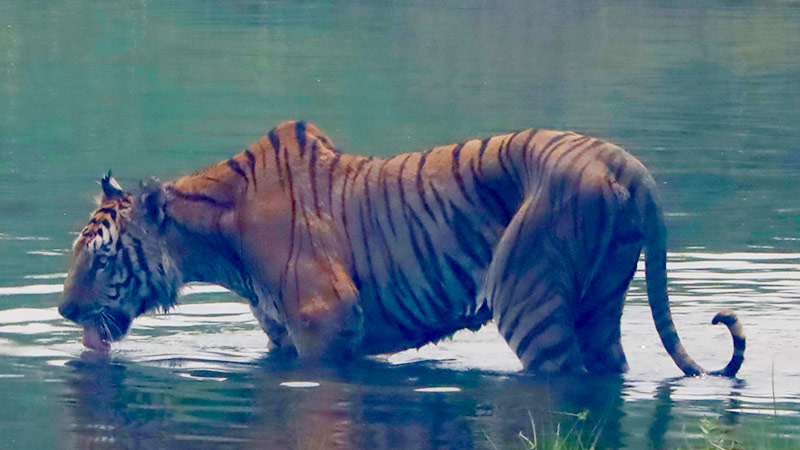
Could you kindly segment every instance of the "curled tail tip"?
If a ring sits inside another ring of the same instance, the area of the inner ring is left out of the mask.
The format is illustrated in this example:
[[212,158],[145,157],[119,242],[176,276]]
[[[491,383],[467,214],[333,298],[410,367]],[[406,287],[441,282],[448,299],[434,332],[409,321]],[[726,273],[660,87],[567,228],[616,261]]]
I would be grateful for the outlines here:
[[738,323],[738,318],[732,310],[727,309],[717,313],[712,320],[712,324],[716,325],[720,323],[730,326]]
[[733,355],[727,366],[721,370],[717,371],[711,372],[712,375],[719,375],[729,377],[734,377],[738,371],[744,359],[744,353],[746,341],[743,329],[736,315],[730,310],[723,310],[716,314],[712,320],[712,324],[722,324],[726,325],[733,339]]

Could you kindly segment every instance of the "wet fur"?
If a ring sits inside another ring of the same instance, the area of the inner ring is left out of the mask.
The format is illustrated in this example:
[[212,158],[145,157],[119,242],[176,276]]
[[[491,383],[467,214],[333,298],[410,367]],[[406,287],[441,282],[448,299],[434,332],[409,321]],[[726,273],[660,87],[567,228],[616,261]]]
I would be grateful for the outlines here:
[[[195,280],[221,284],[249,300],[255,317],[270,337],[271,345],[309,359],[350,357],[419,347],[465,328],[476,329],[492,318],[527,370],[547,372],[571,371],[622,372],[627,366],[619,337],[623,300],[642,250],[646,253],[648,295],[657,329],[668,352],[686,375],[706,373],[683,349],[670,316],[666,286],[666,233],[653,179],[641,163],[615,145],[570,132],[530,130],[379,159],[341,153],[317,127],[303,122],[285,122],[239,154],[196,173],[164,184],[151,181],[129,194],[108,176],[103,182],[104,201],[75,245],[75,258],[66,283],[61,313],[107,341],[118,339],[135,316],[174,304],[178,286]],[[711,373],[733,376],[741,365],[745,342],[741,326],[731,312],[723,312],[714,321],[726,324],[734,337],[734,357],[725,369]],[[98,260],[113,262],[98,269]]]

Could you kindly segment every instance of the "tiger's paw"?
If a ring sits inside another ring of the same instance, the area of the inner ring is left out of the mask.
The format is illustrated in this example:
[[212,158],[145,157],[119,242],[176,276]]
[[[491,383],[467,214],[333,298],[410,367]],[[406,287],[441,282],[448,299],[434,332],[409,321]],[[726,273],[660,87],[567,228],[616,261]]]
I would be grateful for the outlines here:
[[363,313],[357,302],[347,302],[343,304],[332,304],[321,298],[315,297],[306,300],[300,309],[298,322],[293,328],[292,336],[299,356],[304,359],[319,360],[344,360],[351,359],[357,355],[363,336]]

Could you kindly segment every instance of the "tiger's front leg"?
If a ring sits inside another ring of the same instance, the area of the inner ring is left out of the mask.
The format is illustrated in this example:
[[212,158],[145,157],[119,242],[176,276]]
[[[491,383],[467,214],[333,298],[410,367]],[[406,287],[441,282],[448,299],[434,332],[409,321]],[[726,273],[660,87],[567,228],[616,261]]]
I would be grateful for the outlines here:
[[[262,316],[272,316],[274,324],[263,321],[262,326],[279,349],[293,348],[301,358],[316,359],[345,359],[359,352],[364,333],[363,318],[358,291],[345,267],[342,256],[345,252],[330,220],[299,208],[302,213],[286,214],[297,209],[276,185],[268,189],[259,184],[265,193],[256,198],[253,204],[236,215],[231,221],[240,231],[245,266],[252,268],[250,274],[256,284],[269,294],[256,308],[266,308],[269,314],[262,312]],[[297,217],[303,217],[303,227],[298,226]]]
[[256,304],[251,304],[251,311],[258,322],[262,329],[267,335],[269,339],[268,349],[273,353],[279,353],[296,356],[297,352],[285,326],[270,316],[270,312],[265,304],[273,303],[273,299],[267,298],[257,302]]
[[286,273],[284,296],[288,333],[300,358],[315,359],[347,359],[357,354],[363,337],[363,315],[357,290],[341,262],[332,258],[321,258],[308,255],[307,257],[299,256],[293,267],[289,267]]

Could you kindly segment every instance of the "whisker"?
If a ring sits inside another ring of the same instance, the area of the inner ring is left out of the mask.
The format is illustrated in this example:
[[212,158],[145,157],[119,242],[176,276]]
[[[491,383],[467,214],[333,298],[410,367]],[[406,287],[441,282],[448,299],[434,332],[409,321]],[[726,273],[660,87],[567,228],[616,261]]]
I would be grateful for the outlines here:
[[109,325],[113,325],[117,331],[117,335],[122,335],[123,333],[121,327],[117,323],[113,316],[108,313],[107,311],[103,311],[104,322],[109,333],[109,339],[113,337],[115,334],[111,332]]
[[99,331],[101,332],[101,337],[105,340],[111,340],[111,333],[108,325],[107,314],[108,313],[102,312],[98,319],[100,323]]

